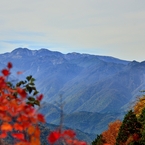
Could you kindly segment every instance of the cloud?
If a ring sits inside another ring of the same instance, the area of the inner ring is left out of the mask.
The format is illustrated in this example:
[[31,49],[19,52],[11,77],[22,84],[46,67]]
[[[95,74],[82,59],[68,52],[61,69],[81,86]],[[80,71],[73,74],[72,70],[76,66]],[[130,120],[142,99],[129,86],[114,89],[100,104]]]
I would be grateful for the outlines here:
[[[57,48],[61,51],[66,52],[73,52],[71,51],[96,53],[107,55],[113,55],[122,58],[126,58],[130,59],[134,58],[142,60],[145,57],[143,55],[138,53],[137,50],[145,51],[143,49],[145,45],[144,39],[145,29],[145,8],[144,10],[145,1],[143,0],[138,1],[132,0],[124,0],[120,1],[112,0],[107,1],[105,0],[72,0],[41,0],[43,1],[35,0],[30,1],[26,0],[13,0],[13,2],[6,0],[0,2],[0,21],[1,25],[0,29],[1,35],[0,34],[1,46],[6,48],[11,47],[19,47],[18,45],[31,47],[42,46],[46,47]],[[136,53],[131,53],[133,48]],[[130,54],[126,56],[126,52],[130,52]]]

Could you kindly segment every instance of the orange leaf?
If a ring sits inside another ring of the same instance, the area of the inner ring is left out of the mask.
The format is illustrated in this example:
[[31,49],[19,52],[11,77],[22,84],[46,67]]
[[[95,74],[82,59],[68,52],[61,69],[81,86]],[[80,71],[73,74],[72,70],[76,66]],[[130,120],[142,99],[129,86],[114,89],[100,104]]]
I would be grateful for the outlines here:
[[3,123],[1,126],[1,130],[6,131],[12,131],[12,125],[8,123]]
[[30,126],[27,131],[29,135],[32,135],[34,133],[35,129],[35,127],[34,126]]
[[37,138],[33,136],[31,136],[31,145],[41,145],[39,138]]
[[24,72],[21,71],[18,71],[17,74],[20,75]]
[[32,145],[28,142],[26,141],[22,141],[15,144],[16,145]]
[[11,135],[15,138],[22,140],[24,139],[24,134],[22,133],[12,133]]
[[35,130],[34,135],[37,139],[38,138],[40,137],[40,130],[38,126],[37,126]]

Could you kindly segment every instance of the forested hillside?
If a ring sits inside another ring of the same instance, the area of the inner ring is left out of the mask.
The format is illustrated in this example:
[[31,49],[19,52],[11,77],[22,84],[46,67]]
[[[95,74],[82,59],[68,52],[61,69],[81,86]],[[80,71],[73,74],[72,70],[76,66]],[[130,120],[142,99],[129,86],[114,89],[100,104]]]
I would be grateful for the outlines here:
[[145,143],[145,95],[141,96],[143,97],[138,98],[138,99],[131,110],[128,111],[124,117],[123,121],[117,120],[113,122],[110,122],[110,123],[107,130],[103,132],[99,135],[97,137],[92,143],[92,145],[106,145],[104,144],[113,145],[124,145],[122,144],[129,145],[144,145]]

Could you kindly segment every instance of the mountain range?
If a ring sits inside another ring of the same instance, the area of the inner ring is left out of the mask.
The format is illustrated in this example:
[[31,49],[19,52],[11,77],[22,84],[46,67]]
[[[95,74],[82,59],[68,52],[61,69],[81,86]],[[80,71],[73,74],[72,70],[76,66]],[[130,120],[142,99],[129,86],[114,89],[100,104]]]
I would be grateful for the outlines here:
[[[24,79],[26,76],[31,75],[36,79],[36,85],[39,91],[44,94],[43,102],[44,106],[41,111],[41,112],[45,114],[47,122],[50,123],[59,124],[59,116],[60,110],[58,105],[60,96],[61,95],[65,104],[64,107],[64,124],[69,127],[75,128],[88,133],[92,133],[96,134],[100,133],[107,128],[107,124],[111,121],[118,119],[122,119],[123,114],[131,107],[137,96],[142,95],[140,91],[145,89],[145,61],[141,62],[133,61],[127,61],[108,56],[104,56],[85,54],[76,53],[76,52],[65,54],[55,51],[51,51],[47,49],[34,50],[30,50],[26,48],[17,48],[11,52],[2,54],[0,54],[0,69],[4,68],[7,64],[7,62],[12,62],[13,66],[12,73],[11,77],[15,80],[20,79]],[[21,71],[24,73],[20,76],[17,76],[16,71]]]

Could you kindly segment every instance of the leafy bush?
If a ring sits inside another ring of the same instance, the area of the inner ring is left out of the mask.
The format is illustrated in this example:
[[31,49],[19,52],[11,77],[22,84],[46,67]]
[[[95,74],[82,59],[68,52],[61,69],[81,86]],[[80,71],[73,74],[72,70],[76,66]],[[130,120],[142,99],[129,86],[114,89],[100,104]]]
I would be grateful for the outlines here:
[[[6,138],[11,136],[12,140],[11,144],[18,145],[39,145],[41,144],[40,139],[40,135],[41,133],[39,127],[39,123],[45,123],[45,119],[43,115],[39,113],[39,111],[40,103],[43,97],[43,95],[38,92],[36,88],[34,83],[35,79],[31,76],[28,76],[25,81],[21,81],[16,84],[15,86],[10,82],[8,82],[8,78],[10,74],[10,71],[12,67],[12,65],[9,61],[6,68],[2,70],[2,74],[0,77],[0,139],[7,139]],[[54,144],[59,141],[61,143],[59,144],[70,145],[86,145],[86,143],[82,141],[77,140],[75,132],[72,130],[66,130],[62,131],[62,128],[61,130],[57,130],[53,131],[49,134],[47,138],[49,143]],[[4,142],[1,140],[1,144],[2,143]],[[17,73],[20,74],[20,72]]]

